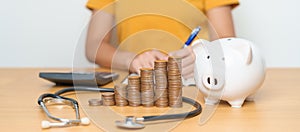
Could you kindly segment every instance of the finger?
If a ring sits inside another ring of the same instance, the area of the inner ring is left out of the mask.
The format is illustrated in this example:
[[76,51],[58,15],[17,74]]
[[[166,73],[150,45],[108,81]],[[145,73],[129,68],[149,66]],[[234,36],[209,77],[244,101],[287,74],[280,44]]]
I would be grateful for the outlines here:
[[134,73],[140,75],[140,70],[139,69],[141,68],[135,67],[133,71],[130,73]]
[[152,52],[154,57],[155,57],[156,60],[167,60],[168,59],[168,55],[166,55],[166,54],[156,50],[152,50],[154,51]]
[[195,60],[194,59],[192,56],[189,56],[182,59],[182,67],[185,67],[194,63]]
[[141,67],[139,66],[140,67],[136,67],[136,72],[139,76],[140,75],[140,71]]
[[169,53],[170,56],[175,56],[184,58],[185,57],[189,55],[190,54],[190,50],[187,48],[189,47],[175,51]]
[[149,63],[142,63],[141,69],[142,68],[150,68],[148,64]]
[[134,64],[133,67],[133,72],[139,74],[140,74],[140,69],[142,66],[140,62],[138,62]]
[[194,78],[194,73],[193,72],[189,74],[182,78],[186,79],[193,78]]
[[188,75],[193,73],[194,69],[194,65],[192,64],[193,65],[189,65],[187,66],[182,68],[182,74],[185,79]]
[[154,66],[154,62],[156,59],[155,54],[152,52],[147,52],[146,55],[146,57],[142,59],[144,60],[146,65],[148,66],[146,67],[153,68]]
[[141,64],[141,68],[152,68],[151,60],[149,60],[149,57],[147,60],[143,60],[143,62]]
[[182,62],[182,66],[184,67],[188,65],[194,64],[195,58],[195,56],[191,48],[189,47],[186,48],[190,51],[189,54],[190,52],[189,56],[188,56],[184,58],[183,58]]
[[150,57],[152,56],[148,54],[150,53],[147,52],[145,52],[141,54],[136,58],[136,61],[138,61],[138,63],[140,67],[140,68],[144,68],[148,67],[148,61],[149,57]]
[[129,71],[131,72],[129,73],[138,73],[140,71],[138,69],[140,68],[135,67],[131,67]]
[[154,61],[157,59],[153,58],[149,58],[148,62],[148,66],[151,68],[155,67],[154,66]]

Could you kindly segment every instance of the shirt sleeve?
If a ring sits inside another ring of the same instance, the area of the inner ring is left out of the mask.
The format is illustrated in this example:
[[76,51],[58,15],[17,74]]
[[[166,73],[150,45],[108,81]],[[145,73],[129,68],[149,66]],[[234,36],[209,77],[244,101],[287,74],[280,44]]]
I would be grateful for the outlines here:
[[115,1],[113,0],[88,0],[87,4],[86,2],[86,7],[92,10],[98,10],[112,3],[113,2]]
[[233,7],[233,8],[239,5],[239,1],[237,0],[205,0],[204,3],[204,10],[207,11],[210,9],[221,6],[224,6],[229,5]]

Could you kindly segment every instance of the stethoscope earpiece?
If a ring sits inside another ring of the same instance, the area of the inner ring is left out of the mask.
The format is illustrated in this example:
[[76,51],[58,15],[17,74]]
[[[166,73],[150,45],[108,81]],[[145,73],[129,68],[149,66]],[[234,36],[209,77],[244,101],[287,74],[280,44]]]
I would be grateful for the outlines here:
[[85,117],[80,119],[80,123],[74,122],[68,121],[70,122],[51,122],[44,120],[41,122],[41,126],[44,130],[45,129],[52,127],[63,127],[68,126],[81,124],[82,125],[89,125],[90,123],[90,122],[89,118]]
[[53,123],[55,122],[50,122],[45,120],[41,122],[41,127],[44,129],[54,127],[62,127],[67,126],[68,123],[66,122],[57,122]]
[[41,127],[45,129],[46,128],[50,128],[51,126],[49,121],[43,120],[41,123]]
[[84,125],[89,125],[90,123],[90,122],[89,118],[85,117],[80,119],[81,120],[81,124]]

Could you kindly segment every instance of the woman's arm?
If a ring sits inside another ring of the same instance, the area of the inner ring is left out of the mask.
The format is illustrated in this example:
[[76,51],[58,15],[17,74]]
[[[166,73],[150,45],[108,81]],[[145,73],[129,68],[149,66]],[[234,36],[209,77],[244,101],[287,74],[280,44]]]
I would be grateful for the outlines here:
[[110,44],[111,30],[113,26],[113,15],[100,11],[94,10],[89,24],[87,37],[86,46],[86,56],[89,61],[94,62],[99,65],[105,67],[111,67],[112,59],[116,49]]
[[[221,7],[216,7],[211,9],[206,12],[206,14],[209,20],[209,32],[210,38],[211,40],[215,40],[219,38],[230,37],[235,37],[235,35],[232,17],[231,12],[232,7],[230,6],[219,6]],[[194,76],[193,72],[194,66],[193,62],[195,61],[195,56],[191,49],[188,49],[192,47],[188,47],[180,50],[169,53],[171,55],[179,56],[183,58],[182,63],[183,71],[182,69],[182,74],[185,79],[190,78]]]
[[165,59],[168,57],[165,54],[155,50],[148,51],[143,53],[136,56],[136,54],[131,52],[118,50],[110,44],[111,32],[113,27],[114,19],[113,15],[106,13],[102,11],[98,11],[94,10],[92,18],[89,24],[86,46],[86,56],[90,62],[94,62],[99,65],[105,67],[111,68],[112,67],[119,69],[128,70],[131,72],[139,73],[139,69],[143,67],[151,67],[153,68],[155,60],[161,59]]
[[213,8],[208,10],[206,13],[207,16],[211,25],[209,25],[210,38],[211,40],[215,40],[219,38],[231,37],[235,37],[235,34],[233,21],[231,12],[232,8],[233,7],[229,5],[227,6],[222,6]]

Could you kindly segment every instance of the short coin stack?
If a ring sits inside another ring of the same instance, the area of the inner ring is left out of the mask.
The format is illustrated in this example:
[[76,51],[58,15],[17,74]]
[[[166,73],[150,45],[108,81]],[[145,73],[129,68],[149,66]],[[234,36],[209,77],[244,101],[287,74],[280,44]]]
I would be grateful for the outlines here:
[[128,105],[127,96],[127,85],[121,84],[117,84],[119,85],[115,85],[114,94],[115,92],[115,100],[116,106],[126,106]]
[[181,71],[181,58],[175,57],[169,57],[168,62],[168,86],[169,102],[169,106],[177,108],[182,107],[182,88]]
[[109,92],[100,93],[102,94],[102,99],[103,105],[108,106],[116,105],[115,104],[114,93]]
[[127,92],[128,94],[127,98],[129,102],[129,105],[132,106],[140,106],[141,102],[140,87],[140,77],[138,76],[132,76],[128,77],[128,83]]
[[99,106],[103,104],[102,100],[100,99],[89,99],[88,102],[90,106]]
[[168,105],[168,94],[167,87],[168,89],[167,70],[167,61],[162,60],[159,60],[155,61],[154,69],[155,77],[155,106],[160,107],[167,107]]
[[154,106],[154,86],[153,73],[153,69],[151,68],[142,68],[140,69],[141,71],[141,93],[142,105],[146,107],[149,107]]

